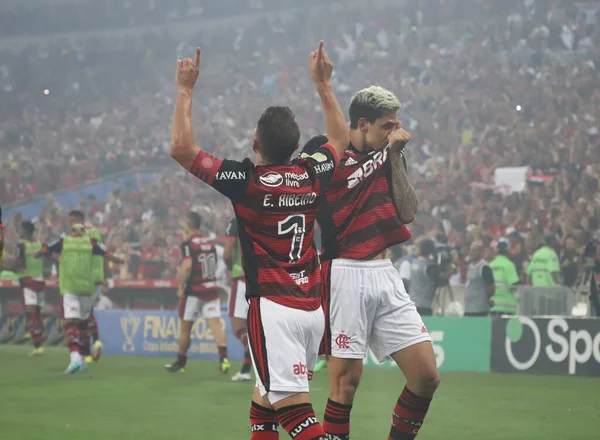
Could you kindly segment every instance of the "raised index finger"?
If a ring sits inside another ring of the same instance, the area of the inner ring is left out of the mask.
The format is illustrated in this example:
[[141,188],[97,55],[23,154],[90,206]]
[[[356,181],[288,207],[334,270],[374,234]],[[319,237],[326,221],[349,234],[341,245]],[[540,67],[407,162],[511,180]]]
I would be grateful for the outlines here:
[[319,58],[322,58],[324,50],[323,52],[324,43],[321,39],[318,45],[317,53]]
[[195,53],[195,60],[194,62],[196,69],[199,69],[200,65],[201,52],[201,48],[199,47],[197,47]]

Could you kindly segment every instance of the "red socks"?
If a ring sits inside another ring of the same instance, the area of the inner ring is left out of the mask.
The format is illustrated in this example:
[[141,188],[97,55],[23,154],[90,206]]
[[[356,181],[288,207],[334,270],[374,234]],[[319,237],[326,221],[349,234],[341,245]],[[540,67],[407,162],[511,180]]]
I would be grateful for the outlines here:
[[395,406],[392,419],[392,426],[387,440],[411,440],[415,439],[421,427],[430,405],[431,399],[418,396],[405,387],[400,396]]
[[71,323],[67,323],[65,326],[65,334],[68,348],[70,352],[80,352],[80,341],[79,328],[77,324]]
[[44,327],[42,319],[39,312],[35,313],[26,313],[26,325],[28,330],[31,334],[34,347],[37,348],[42,345],[44,331]]
[[274,410],[266,408],[252,401],[250,412],[250,420],[252,433],[251,436],[251,440],[279,440],[279,435],[278,428],[279,424],[277,414]]
[[349,440],[350,426],[350,412],[352,408],[352,405],[344,405],[328,399],[323,421],[323,427],[326,433],[334,438],[341,440]]
[[88,320],[88,324],[89,334],[90,334],[92,338],[92,342],[96,342],[99,338],[99,332],[96,319],[93,313],[94,312],[92,312]]
[[316,417],[313,409],[310,403],[287,406],[278,410],[277,413],[280,423],[293,439],[298,440],[326,440],[325,432]]

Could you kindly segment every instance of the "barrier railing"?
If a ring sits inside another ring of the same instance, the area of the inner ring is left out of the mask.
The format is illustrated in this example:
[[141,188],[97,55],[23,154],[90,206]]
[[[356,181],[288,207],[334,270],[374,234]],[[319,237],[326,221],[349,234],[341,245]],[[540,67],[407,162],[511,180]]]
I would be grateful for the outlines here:
[[[565,286],[537,287],[521,285],[515,287],[515,291],[518,299],[517,314],[524,316],[574,316],[574,308],[581,299],[577,298],[570,288]],[[464,311],[465,307],[466,285],[454,285],[438,289],[434,303],[434,314],[441,316],[455,316],[460,315],[460,310]],[[582,316],[582,314],[577,314],[577,316]],[[588,315],[585,311],[584,315]]]

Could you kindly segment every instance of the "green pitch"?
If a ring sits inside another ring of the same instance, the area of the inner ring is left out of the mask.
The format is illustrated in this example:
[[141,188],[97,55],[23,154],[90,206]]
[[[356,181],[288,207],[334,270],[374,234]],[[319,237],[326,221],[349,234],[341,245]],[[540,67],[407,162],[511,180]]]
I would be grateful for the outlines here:
[[[0,345],[0,430],[2,438],[13,440],[119,440],[124,439],[147,440],[190,438],[205,440],[248,440],[248,409],[252,383],[231,383],[230,378],[217,375],[215,362],[189,360],[186,374],[169,375],[162,370],[168,359],[144,357],[104,357],[85,372],[66,378],[62,373],[69,359],[65,348],[48,348],[42,358],[27,357],[29,347]],[[600,383],[598,378],[578,378],[520,375],[446,373],[420,435],[419,440],[490,440],[495,439],[518,440],[590,440],[600,438]],[[368,369],[365,373],[352,414],[352,439],[378,440],[387,438],[392,408],[404,383],[400,372]],[[327,375],[326,370],[314,377],[312,397],[317,414],[321,420],[328,390]],[[282,433],[281,439],[289,438]]]

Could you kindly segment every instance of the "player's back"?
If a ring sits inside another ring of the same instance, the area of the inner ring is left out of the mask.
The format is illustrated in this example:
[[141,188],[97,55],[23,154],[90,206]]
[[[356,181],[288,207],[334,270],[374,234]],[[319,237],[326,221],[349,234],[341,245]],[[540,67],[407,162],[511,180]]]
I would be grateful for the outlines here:
[[[244,265],[247,269],[247,283],[259,286],[260,294],[284,305],[300,308],[317,309],[320,303],[320,286],[319,263],[316,250],[312,244],[318,205],[320,199],[321,185],[313,168],[306,165],[305,160],[294,164],[283,166],[255,167],[250,178],[246,200],[241,204],[236,205],[236,211],[240,225],[239,231],[244,261]],[[334,164],[325,163],[324,168]],[[254,295],[251,288],[250,295]]]
[[216,281],[217,259],[216,244],[214,240],[202,235],[194,234],[182,243],[181,248],[182,255],[184,259],[189,258],[191,261],[191,270],[190,275],[187,281],[186,290],[187,295],[197,296],[207,300],[218,297],[218,290]]
[[[391,166],[388,156],[389,149],[387,147],[381,150],[365,153],[357,151],[350,145],[333,174],[326,192],[326,198],[321,204],[317,218],[321,230],[322,260],[329,260],[337,258],[360,259],[371,259],[390,246],[407,241],[411,236],[409,231],[399,218],[393,199],[391,185]],[[319,136],[310,141],[308,145],[327,141],[327,137]]]
[[337,158],[332,147],[326,144],[317,153],[287,165],[256,166],[248,159],[241,162],[216,158],[201,151],[190,171],[228,197],[232,201],[237,220],[247,286],[247,297],[267,297],[273,301],[289,307],[315,311],[320,305],[320,269],[318,255],[313,245],[313,238],[316,216],[323,189],[331,177]]

